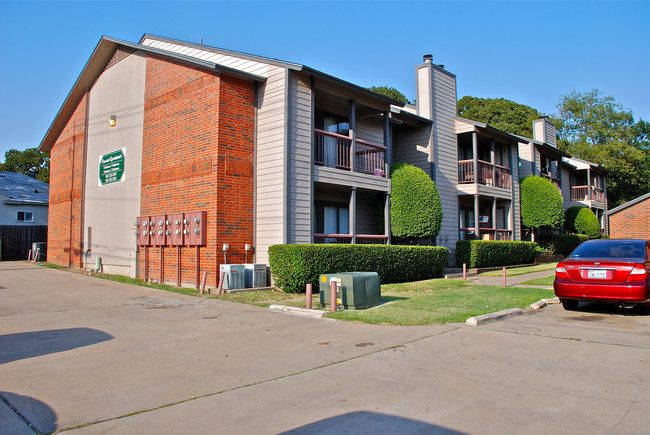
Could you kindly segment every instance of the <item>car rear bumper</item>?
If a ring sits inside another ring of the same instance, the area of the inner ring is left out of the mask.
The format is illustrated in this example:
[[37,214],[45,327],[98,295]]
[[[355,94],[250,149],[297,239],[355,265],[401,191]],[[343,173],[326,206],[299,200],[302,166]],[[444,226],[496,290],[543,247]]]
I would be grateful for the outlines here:
[[555,295],[561,299],[567,299],[587,301],[616,302],[641,303],[650,302],[650,292],[649,285],[647,280],[636,283],[627,282],[623,284],[607,284],[577,283],[573,281],[560,279],[556,278],[554,284]]

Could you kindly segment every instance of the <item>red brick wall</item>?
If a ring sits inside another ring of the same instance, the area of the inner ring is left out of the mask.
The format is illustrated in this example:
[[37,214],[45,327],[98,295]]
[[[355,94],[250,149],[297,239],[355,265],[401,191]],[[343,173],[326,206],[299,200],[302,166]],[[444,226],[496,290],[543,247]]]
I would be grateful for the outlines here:
[[[200,248],[200,269],[208,271],[207,286],[217,286],[219,265],[223,261],[222,244],[229,243],[228,263],[244,263],[244,243],[253,243],[253,169],[254,147],[254,83],[193,68],[149,55],[146,69],[142,172],[141,215],[149,215],[206,210],[207,214],[207,245]],[[181,247],[181,282],[194,285],[196,278],[196,247]],[[164,247],[164,279],[176,283],[177,247]],[[148,247],[148,276],[156,280],[160,279],[160,247]],[[140,278],[145,276],[143,248],[140,248]]]
[[650,199],[646,199],[615,213],[609,216],[609,230],[611,238],[631,238],[650,239]]
[[48,261],[56,264],[73,267],[82,267],[83,234],[81,224],[83,209],[83,170],[85,157],[86,115],[86,94],[82,99],[66,126],[59,136],[50,153],[50,178],[49,201],[48,234]]

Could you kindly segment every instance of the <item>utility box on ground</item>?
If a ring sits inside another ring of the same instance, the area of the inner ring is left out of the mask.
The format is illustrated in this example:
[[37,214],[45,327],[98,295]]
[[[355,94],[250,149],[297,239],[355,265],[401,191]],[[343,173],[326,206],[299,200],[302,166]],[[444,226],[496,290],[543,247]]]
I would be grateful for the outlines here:
[[223,290],[240,289],[245,288],[244,266],[239,264],[222,264],[220,267],[220,277],[222,272],[224,272],[224,282],[222,286]]
[[246,263],[243,264],[244,268],[245,278],[245,288],[251,288],[266,287],[266,264],[260,264]]
[[330,289],[331,281],[334,280],[337,284],[337,309],[350,310],[358,310],[370,308],[379,304],[381,299],[380,278],[376,272],[344,272],[346,273],[328,274],[320,275],[320,301],[322,306],[329,309],[330,303]]

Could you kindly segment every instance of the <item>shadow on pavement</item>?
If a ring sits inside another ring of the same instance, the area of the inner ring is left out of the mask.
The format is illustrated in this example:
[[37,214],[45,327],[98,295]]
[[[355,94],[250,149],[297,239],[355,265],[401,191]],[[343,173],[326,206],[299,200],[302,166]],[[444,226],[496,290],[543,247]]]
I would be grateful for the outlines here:
[[17,333],[13,334],[0,335],[0,364],[6,363],[18,360],[60,352],[91,345],[110,340],[114,337],[102,331],[89,328],[70,328],[66,329],[49,330]]
[[4,422],[0,418],[0,433],[24,433],[27,426],[33,433],[49,433],[57,430],[57,416],[53,409],[46,404],[36,399],[30,397],[8,392],[0,391],[0,407],[3,401],[11,410],[14,413],[16,418],[8,419]]
[[603,314],[631,316],[648,316],[650,313],[650,308],[642,305],[637,305],[631,308],[626,308],[620,307],[615,304],[605,303],[601,303],[586,301],[581,301],[576,309],[568,312],[582,313]]
[[366,411],[357,411],[336,416],[315,422],[283,433],[284,434],[320,434],[363,433],[387,433],[416,434],[425,433],[429,434],[462,435],[460,432],[423,422],[406,418],[379,413]]

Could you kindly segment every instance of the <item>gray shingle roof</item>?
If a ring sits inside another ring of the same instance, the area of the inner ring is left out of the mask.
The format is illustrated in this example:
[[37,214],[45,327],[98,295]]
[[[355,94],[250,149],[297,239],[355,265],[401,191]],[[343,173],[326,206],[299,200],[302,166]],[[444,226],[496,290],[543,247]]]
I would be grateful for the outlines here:
[[49,185],[46,183],[29,176],[20,173],[0,171],[0,199],[6,204],[19,204],[48,205],[49,201]]

